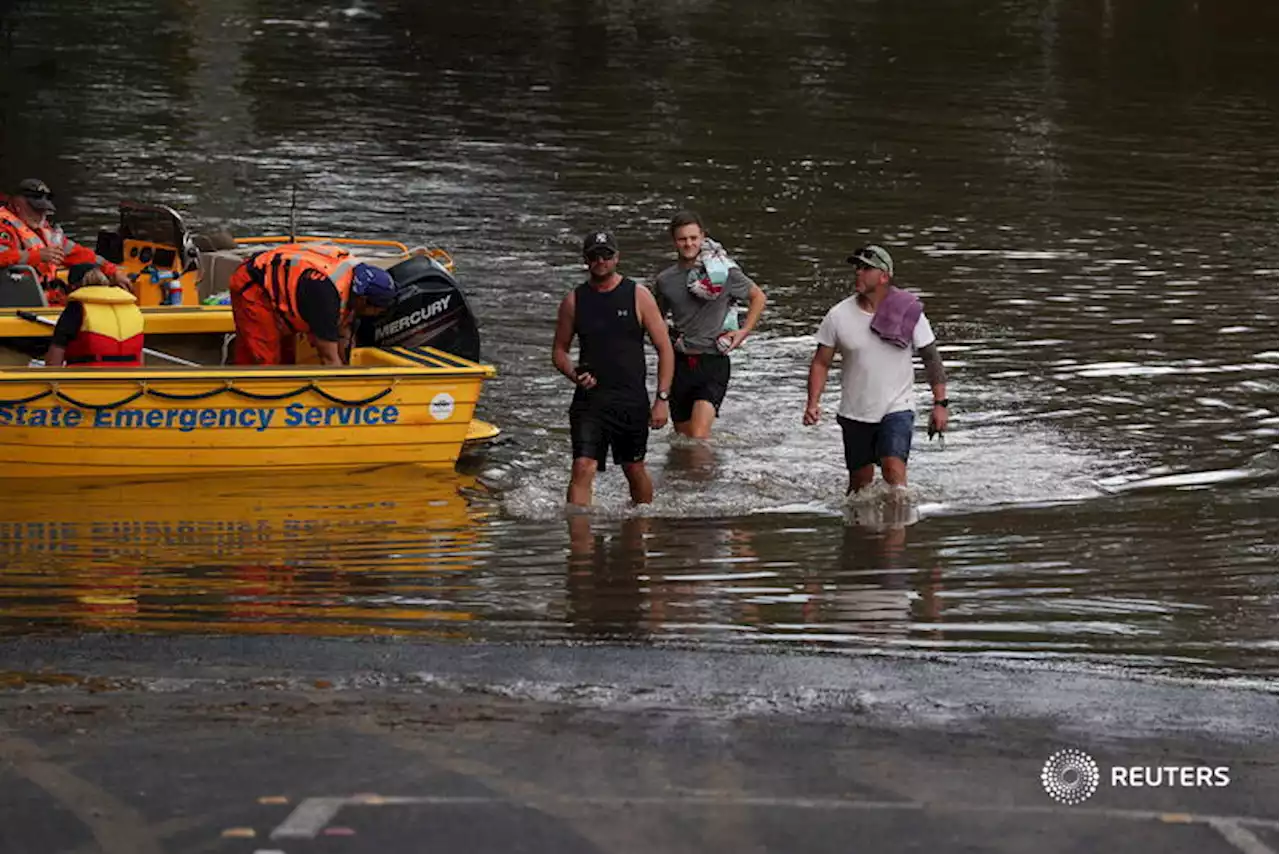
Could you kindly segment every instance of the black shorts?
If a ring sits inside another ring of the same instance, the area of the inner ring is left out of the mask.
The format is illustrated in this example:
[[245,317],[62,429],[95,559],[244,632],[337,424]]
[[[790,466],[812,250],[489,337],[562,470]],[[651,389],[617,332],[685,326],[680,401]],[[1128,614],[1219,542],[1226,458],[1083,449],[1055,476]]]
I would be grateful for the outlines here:
[[670,414],[673,422],[681,423],[690,421],[695,401],[707,400],[714,406],[717,416],[729,383],[731,371],[730,357],[722,354],[677,354],[670,403]]
[[614,463],[621,465],[642,462],[646,455],[650,413],[647,403],[621,406],[574,404],[570,407],[570,427],[573,458],[595,458],[600,472],[606,468],[607,455],[611,450]]

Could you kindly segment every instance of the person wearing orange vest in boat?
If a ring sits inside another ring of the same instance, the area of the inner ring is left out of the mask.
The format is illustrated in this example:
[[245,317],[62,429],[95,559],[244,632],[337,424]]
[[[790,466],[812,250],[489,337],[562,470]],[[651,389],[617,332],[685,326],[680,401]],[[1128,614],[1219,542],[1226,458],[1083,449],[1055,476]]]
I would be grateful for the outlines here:
[[68,302],[53,330],[51,344],[45,356],[46,367],[140,367],[143,363],[144,319],[135,296],[126,289],[111,285],[105,274],[91,264],[73,266],[68,277]]
[[62,304],[65,300],[64,292],[57,278],[58,268],[81,264],[91,264],[100,268],[105,275],[117,285],[128,289],[130,283],[127,275],[114,264],[96,255],[91,249],[77,244],[65,236],[60,227],[49,222],[48,217],[56,211],[49,187],[40,179],[24,179],[0,208],[0,267],[28,265],[36,269],[50,304]]
[[254,254],[237,268],[230,280],[231,303],[236,330],[235,364],[296,364],[295,335],[308,334],[324,365],[344,365],[354,317],[379,314],[395,303],[395,283],[385,270],[360,262],[346,250],[329,244],[295,243]]

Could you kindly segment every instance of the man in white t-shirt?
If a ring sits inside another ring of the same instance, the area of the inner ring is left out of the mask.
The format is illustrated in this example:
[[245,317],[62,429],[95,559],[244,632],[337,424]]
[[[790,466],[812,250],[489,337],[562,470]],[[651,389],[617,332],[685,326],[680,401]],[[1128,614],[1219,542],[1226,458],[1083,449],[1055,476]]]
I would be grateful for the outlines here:
[[[881,246],[871,245],[858,250],[846,260],[855,267],[855,294],[830,309],[816,333],[818,346],[812,360],[808,380],[808,399],[803,418],[804,425],[817,424],[821,416],[820,401],[834,356],[838,350],[843,362],[840,406],[837,420],[842,429],[845,459],[849,475],[849,494],[872,483],[877,463],[887,484],[905,486],[914,419],[913,353],[919,353],[934,397],[930,418],[931,430],[945,432],[948,418],[945,374],[930,324],[921,309],[912,327],[908,313],[899,320],[911,328],[902,330],[899,344],[892,343],[872,329],[872,320],[892,290],[893,260]],[[915,299],[900,291],[893,299],[909,306]]]

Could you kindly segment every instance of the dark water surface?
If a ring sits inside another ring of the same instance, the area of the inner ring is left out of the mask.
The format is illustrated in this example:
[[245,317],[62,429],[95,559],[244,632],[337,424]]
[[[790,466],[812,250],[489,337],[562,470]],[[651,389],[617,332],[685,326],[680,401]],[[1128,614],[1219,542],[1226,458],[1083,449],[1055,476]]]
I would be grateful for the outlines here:
[[[392,633],[459,639],[617,638],[741,645],[998,653],[1224,676],[1275,677],[1277,585],[1277,11],[1274,4],[1170,2],[704,2],[427,4],[226,0],[33,0],[2,5],[0,170],[6,183],[36,173],[54,185],[67,228],[88,243],[122,197],[172,204],[199,225],[227,222],[241,233],[284,230],[292,185],[298,185],[303,230],[432,243],[450,250],[484,324],[486,357],[500,368],[482,406],[511,439],[444,480],[402,470],[314,480],[237,479],[177,487],[71,484],[7,495],[1,515],[0,632],[149,631]],[[603,474],[593,517],[564,519],[569,388],[547,365],[555,304],[582,275],[577,256],[582,232],[608,226],[623,244],[622,270],[648,278],[670,257],[663,223],[682,205],[695,206],[772,299],[761,331],[734,360],[735,379],[710,451],[657,437],[649,450],[660,497],[642,517],[628,510],[620,474]],[[820,428],[799,426],[815,325],[852,286],[841,258],[872,239],[893,251],[901,282],[924,296],[948,365],[954,424],[944,450],[918,432],[912,460],[913,507],[843,503],[834,381]]]

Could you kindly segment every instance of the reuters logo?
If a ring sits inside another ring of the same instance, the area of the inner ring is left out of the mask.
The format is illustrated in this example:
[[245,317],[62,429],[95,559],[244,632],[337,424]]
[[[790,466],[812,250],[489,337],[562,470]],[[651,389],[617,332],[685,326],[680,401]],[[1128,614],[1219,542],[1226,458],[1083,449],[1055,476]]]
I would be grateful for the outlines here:
[[1098,765],[1087,753],[1073,749],[1064,749],[1054,752],[1044,763],[1041,774],[1042,785],[1049,796],[1060,804],[1071,805],[1081,803],[1093,795],[1098,786],[1100,777]]

